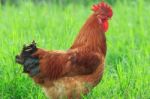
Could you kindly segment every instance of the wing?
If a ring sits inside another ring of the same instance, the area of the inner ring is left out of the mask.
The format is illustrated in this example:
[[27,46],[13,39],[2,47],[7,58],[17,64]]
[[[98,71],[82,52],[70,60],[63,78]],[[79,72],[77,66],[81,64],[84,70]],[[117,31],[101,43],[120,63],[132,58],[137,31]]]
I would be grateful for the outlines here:
[[70,57],[71,65],[75,68],[73,69],[77,71],[74,71],[77,73],[75,74],[86,75],[84,74],[89,74],[95,71],[96,69],[102,61],[101,60],[101,55],[100,57],[99,53],[93,52],[76,51],[75,52],[74,51]]

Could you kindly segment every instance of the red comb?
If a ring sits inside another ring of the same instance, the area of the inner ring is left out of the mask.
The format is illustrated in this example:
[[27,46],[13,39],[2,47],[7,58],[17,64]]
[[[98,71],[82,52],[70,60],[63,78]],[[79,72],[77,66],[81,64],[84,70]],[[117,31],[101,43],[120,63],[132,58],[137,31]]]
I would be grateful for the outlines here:
[[107,4],[103,2],[100,3],[92,6],[92,10],[95,12],[101,10],[106,10],[108,13],[109,17],[111,17],[113,13],[112,14],[112,10],[111,7]]

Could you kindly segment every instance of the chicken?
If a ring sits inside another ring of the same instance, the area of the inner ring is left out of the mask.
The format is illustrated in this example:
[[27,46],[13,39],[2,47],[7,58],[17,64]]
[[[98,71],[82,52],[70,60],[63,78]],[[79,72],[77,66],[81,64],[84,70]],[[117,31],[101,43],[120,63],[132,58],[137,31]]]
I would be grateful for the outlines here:
[[65,98],[72,99],[75,97],[78,99],[80,99],[82,95],[86,95],[93,88],[99,83],[102,77],[104,69],[105,58],[106,54],[106,40],[105,33],[108,29],[108,19],[112,18],[113,13],[111,7],[106,4],[107,3],[102,2],[98,4],[92,6],[93,13],[92,14],[87,20],[81,29],[72,46],[66,51],[50,51],[39,48],[38,49],[34,40],[30,45],[24,47],[21,53],[21,54],[16,56],[16,60],[19,64],[23,65],[24,71],[26,73],[38,84],[43,88],[46,94],[49,98],[56,99],[63,99]]

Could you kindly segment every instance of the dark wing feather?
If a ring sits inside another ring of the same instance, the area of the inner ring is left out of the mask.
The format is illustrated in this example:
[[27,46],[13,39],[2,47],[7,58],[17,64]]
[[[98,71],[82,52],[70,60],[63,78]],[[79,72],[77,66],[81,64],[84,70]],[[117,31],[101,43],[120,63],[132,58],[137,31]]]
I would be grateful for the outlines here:
[[98,54],[93,52],[86,53],[82,52],[77,52],[79,53],[74,53],[70,59],[71,63],[76,66],[77,69],[80,74],[89,74],[95,71],[96,69],[99,65],[101,61],[100,62],[100,58]]

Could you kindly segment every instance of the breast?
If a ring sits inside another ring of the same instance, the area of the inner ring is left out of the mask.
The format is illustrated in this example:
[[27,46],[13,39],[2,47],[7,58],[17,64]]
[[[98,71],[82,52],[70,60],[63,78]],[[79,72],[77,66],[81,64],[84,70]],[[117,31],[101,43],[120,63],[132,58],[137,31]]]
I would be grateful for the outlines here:
[[85,85],[86,84],[88,83],[83,81],[82,82],[81,78],[77,77],[66,77],[62,78],[58,80],[53,81],[50,86],[44,86],[43,89],[46,94],[48,98],[57,99],[66,99],[64,98],[73,99],[71,98],[76,97],[78,99],[82,98],[80,96],[81,93],[85,94],[86,92],[87,94],[87,89]]

